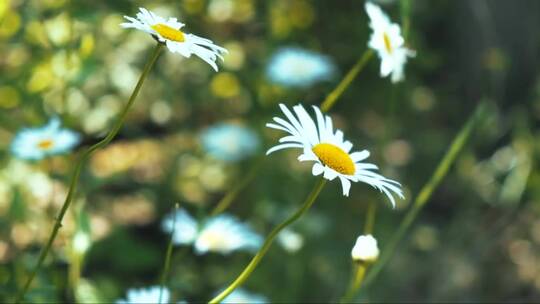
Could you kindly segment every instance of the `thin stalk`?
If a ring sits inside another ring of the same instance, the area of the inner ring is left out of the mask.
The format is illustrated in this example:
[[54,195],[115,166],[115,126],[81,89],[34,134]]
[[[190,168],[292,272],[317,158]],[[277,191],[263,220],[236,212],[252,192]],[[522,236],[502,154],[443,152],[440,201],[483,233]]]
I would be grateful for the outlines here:
[[398,245],[403,237],[414,221],[424,205],[428,202],[435,189],[436,189],[447,174],[452,165],[470,137],[473,130],[483,117],[485,106],[484,102],[476,108],[474,113],[467,121],[453,141],[446,153],[429,180],[421,189],[419,193],[414,200],[413,205],[409,210],[405,217],[385,248],[379,260],[373,267],[371,271],[367,274],[365,285],[370,284],[380,272],[386,264],[392,257]]
[[[322,112],[328,112],[336,103],[344,92],[363,69],[366,64],[373,55],[373,51],[368,48],[362,55],[336,87],[335,89],[328,94],[321,104],[320,109],[321,107]],[[234,187],[218,202],[217,207],[212,210],[211,215],[216,215],[227,209],[243,188],[244,188],[258,175],[256,174],[262,165],[260,163],[265,160],[260,160],[252,169],[248,174],[244,176],[242,180]]]
[[366,215],[366,219],[364,227],[364,234],[372,234],[375,221],[375,217],[377,208],[377,204],[373,201],[370,201],[368,206],[368,210]]
[[[171,233],[166,252],[166,255],[163,269],[160,281],[160,289],[159,294],[158,303],[162,303],[162,295],[166,280],[170,267],[170,262],[173,250],[173,243],[176,225],[176,217],[174,214],[173,219],[173,223]],[[179,203],[175,204],[175,210],[174,208],[175,213],[177,212],[179,208]]]
[[370,49],[367,49],[355,64],[338,85],[326,98],[321,105],[321,111],[325,112],[329,111],[343,93],[350,85],[357,75],[361,72],[363,68],[372,56],[374,52]]
[[107,145],[114,138],[121,128],[129,110],[136,98],[146,78],[158,57],[164,44],[158,43],[155,48],[149,60],[146,64],[133,92],[115,124],[106,137],[86,150],[81,157],[75,168],[71,181],[67,196],[56,220],[52,231],[46,245],[42,250],[39,257],[37,265],[33,269],[24,286],[17,296],[16,303],[20,303],[23,299],[29,287],[38,271],[41,267],[56,237],[58,232],[62,225],[62,220],[70,205],[75,193],[77,183],[83,166],[86,160],[97,150]]
[[227,288],[209,302],[210,303],[218,303],[220,302],[237,288],[248,278],[258,265],[269,249],[272,243],[279,232],[297,220],[310,209],[313,204],[326,183],[325,179],[321,178],[303,203],[300,209],[298,210],[286,220],[274,228],[270,234],[269,234],[261,248],[242,272]]
[[410,11],[411,7],[410,0],[401,0],[400,3],[402,19],[402,28],[403,36],[406,40],[407,39],[410,27]]
[[354,278],[352,278],[350,286],[348,291],[341,300],[340,302],[342,303],[346,303],[350,302],[352,298],[353,298],[357,291],[361,287],[363,279],[364,279],[366,271],[368,267],[368,264],[364,263],[359,263]]

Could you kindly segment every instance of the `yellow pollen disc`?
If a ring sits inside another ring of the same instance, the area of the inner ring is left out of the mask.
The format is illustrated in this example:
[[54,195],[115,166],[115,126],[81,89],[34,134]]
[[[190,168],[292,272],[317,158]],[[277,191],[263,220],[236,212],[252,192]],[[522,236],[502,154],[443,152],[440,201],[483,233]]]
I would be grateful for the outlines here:
[[386,49],[388,53],[392,53],[392,47],[390,39],[386,32],[384,33],[383,34],[383,38],[385,46]]
[[164,24],[156,24],[151,26],[151,28],[161,35],[164,38],[173,41],[180,42],[184,42],[185,40],[184,33],[169,26]]
[[325,143],[321,143],[314,146],[312,150],[322,163],[327,166],[342,174],[349,175],[353,175],[355,172],[355,167],[354,163],[349,154],[344,151],[340,148],[332,144]]
[[54,144],[53,140],[49,139],[45,139],[41,141],[37,143],[37,145],[39,149],[44,150],[48,150],[52,148]]

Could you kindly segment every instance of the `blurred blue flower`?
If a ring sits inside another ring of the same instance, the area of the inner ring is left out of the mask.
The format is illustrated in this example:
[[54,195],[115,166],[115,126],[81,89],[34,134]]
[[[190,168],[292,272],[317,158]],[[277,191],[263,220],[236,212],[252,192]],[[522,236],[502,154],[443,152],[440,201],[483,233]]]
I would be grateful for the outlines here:
[[252,293],[248,292],[243,289],[240,288],[235,290],[222,301],[221,303],[229,303],[233,304],[248,303],[252,304],[261,303],[267,303],[269,302],[267,298],[259,294]]
[[[253,231],[248,225],[241,222],[235,217],[227,214],[223,214],[211,217],[199,225],[184,209],[179,209],[174,213],[166,217],[162,223],[162,227],[165,232],[171,233],[174,224],[173,241],[175,245],[188,244],[193,244],[197,254],[204,254],[208,252],[218,252],[224,254],[228,254],[236,250],[256,251],[261,245],[263,240],[261,236]],[[176,217],[176,221],[174,222],[174,217]]]
[[72,150],[80,141],[80,136],[75,132],[68,129],[61,129],[61,122],[56,116],[50,120],[48,124],[39,128],[24,128],[16,134],[11,144],[11,151],[13,155],[21,159],[30,160],[39,160],[48,156],[66,153]]
[[260,143],[257,134],[248,128],[239,125],[227,123],[220,123],[210,127],[203,132],[201,141],[205,151],[213,157],[217,159],[229,162],[241,160],[253,154],[258,150]]
[[267,74],[271,81],[284,86],[291,87],[307,87],[317,82],[331,79],[334,76],[336,69],[334,64],[329,57],[310,51],[293,47],[286,47],[278,50],[272,57],[267,67]]
[[[159,299],[160,290],[161,286],[150,286],[152,287],[145,288],[133,289],[129,289],[127,293],[127,299],[116,300],[116,304],[141,304],[158,303]],[[169,303],[170,296],[170,292],[167,288],[163,288],[160,304]]]

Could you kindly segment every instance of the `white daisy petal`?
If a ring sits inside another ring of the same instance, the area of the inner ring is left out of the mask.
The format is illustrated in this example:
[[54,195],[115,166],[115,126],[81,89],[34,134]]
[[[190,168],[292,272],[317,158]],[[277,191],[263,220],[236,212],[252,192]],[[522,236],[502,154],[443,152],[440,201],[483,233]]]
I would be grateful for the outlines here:
[[317,177],[322,174],[324,179],[333,180],[338,177],[341,182],[344,196],[349,196],[351,182],[365,182],[388,196],[393,205],[395,204],[393,193],[403,199],[403,194],[399,183],[370,170],[377,170],[377,165],[361,162],[369,157],[369,151],[365,150],[350,153],[353,146],[351,142],[344,139],[344,133],[340,130],[334,130],[331,116],[323,115],[318,107],[313,106],[317,123],[309,115],[301,105],[294,106],[292,113],[284,104],[279,105],[287,120],[277,117],[272,118],[277,123],[268,123],[267,127],[283,131],[289,134],[279,139],[279,144],[269,149],[267,155],[276,151],[289,148],[302,148],[303,152],[298,157],[299,162],[313,161],[312,174]]
[[217,58],[223,59],[222,54],[227,53],[227,50],[214,44],[211,40],[192,34],[185,33],[180,29],[185,26],[175,18],[170,18],[166,19],[144,8],[140,8],[135,18],[127,16],[123,16],[128,22],[119,24],[125,28],[134,28],[152,35],[160,42],[166,44],[168,49],[174,53],[178,53],[187,58],[193,54],[200,58],[207,63],[216,71],[219,71],[216,62]]

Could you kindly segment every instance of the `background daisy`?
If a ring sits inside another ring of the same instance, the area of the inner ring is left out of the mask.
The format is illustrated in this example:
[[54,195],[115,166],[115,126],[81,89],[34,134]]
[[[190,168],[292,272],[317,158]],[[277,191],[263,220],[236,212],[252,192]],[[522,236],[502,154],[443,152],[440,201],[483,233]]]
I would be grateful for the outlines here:
[[61,123],[59,118],[55,117],[50,120],[48,124],[42,127],[34,128],[24,128],[16,134],[11,144],[11,151],[13,155],[19,158],[29,160],[39,160],[49,156],[68,153],[80,142],[80,137],[78,133],[61,127]]

